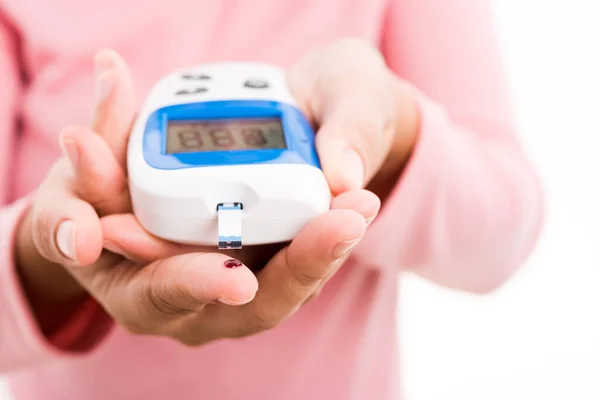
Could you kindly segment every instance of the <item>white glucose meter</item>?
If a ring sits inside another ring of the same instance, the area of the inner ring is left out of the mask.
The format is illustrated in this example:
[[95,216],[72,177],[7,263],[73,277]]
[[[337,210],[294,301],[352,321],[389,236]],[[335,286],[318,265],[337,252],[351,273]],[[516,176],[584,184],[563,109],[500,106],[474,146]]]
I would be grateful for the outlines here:
[[244,245],[267,244],[291,240],[311,219],[330,208],[331,194],[315,149],[313,129],[296,105],[286,84],[285,71],[279,67],[258,63],[215,63],[175,72],[161,79],[152,90],[136,121],[130,137],[128,151],[128,169],[130,190],[134,213],[143,227],[160,238],[185,244],[215,245],[221,248],[239,248]]

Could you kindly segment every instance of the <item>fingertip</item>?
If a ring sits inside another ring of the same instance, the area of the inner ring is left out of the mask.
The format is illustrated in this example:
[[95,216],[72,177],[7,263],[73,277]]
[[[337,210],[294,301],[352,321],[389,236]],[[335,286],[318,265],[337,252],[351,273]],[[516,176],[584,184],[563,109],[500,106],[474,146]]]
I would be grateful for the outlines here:
[[63,128],[59,133],[59,141],[68,140],[76,140],[80,138],[84,135],[88,135],[91,131],[88,127],[76,125],[68,125]]
[[332,224],[335,228],[339,228],[340,241],[353,241],[360,240],[364,234],[367,226],[365,218],[359,213],[353,210],[333,210],[329,212],[332,213]]
[[232,306],[237,306],[250,303],[255,297],[258,290],[258,281],[255,275],[248,267],[244,266],[243,271],[235,276],[236,279],[232,281],[232,283],[228,289],[224,291],[224,294],[217,299],[218,302]]
[[347,209],[356,211],[363,216],[367,223],[370,223],[379,213],[381,206],[381,199],[372,192],[365,189],[361,189],[359,190],[354,190],[345,192],[337,196],[332,200],[331,207],[333,209]]
[[97,74],[108,69],[118,67],[120,63],[121,57],[117,51],[111,48],[103,48],[96,52],[94,57],[94,61],[95,73]]
[[363,232],[366,225],[365,218],[357,211],[350,209],[332,209],[326,213],[320,218],[315,219],[313,228],[316,232],[318,230],[323,232],[323,236],[327,236],[331,233],[336,233],[335,236],[340,238],[338,240],[352,240],[358,238]]
[[217,300],[222,303],[233,306],[247,304],[253,300],[258,290],[258,281],[256,275],[247,266],[237,259],[232,259],[223,255],[218,255],[222,262],[221,265],[217,265],[216,271],[222,275],[223,281],[222,280],[221,295]]
[[[254,299],[258,290],[258,280],[252,271],[240,261],[232,259],[223,254],[213,253],[192,254],[185,263],[185,267],[182,273],[182,280],[187,287],[187,291],[195,298],[207,303],[220,303],[237,306],[249,303]],[[235,261],[236,266],[232,268],[230,264]]]
[[292,242],[288,250],[289,258],[303,265],[309,265],[315,260],[331,260],[338,257],[332,257],[333,250],[335,246],[342,242],[353,243],[361,240],[366,230],[367,224],[364,217],[354,210],[340,209],[334,209],[316,218],[304,229],[300,232]]
[[348,210],[341,209],[330,211],[331,215],[331,220],[329,229],[331,232],[330,236],[333,240],[326,242],[329,255],[333,260],[337,260],[341,258],[352,248],[362,240],[366,231],[367,226],[367,222],[363,216],[354,210]]

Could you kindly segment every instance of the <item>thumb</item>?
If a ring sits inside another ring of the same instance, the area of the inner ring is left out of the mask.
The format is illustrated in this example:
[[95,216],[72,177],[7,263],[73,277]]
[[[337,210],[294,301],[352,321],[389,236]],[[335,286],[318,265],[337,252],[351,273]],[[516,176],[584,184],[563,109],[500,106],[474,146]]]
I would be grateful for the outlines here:
[[379,52],[370,45],[362,41],[346,40],[325,47],[307,56],[290,70],[288,76],[288,84],[299,106],[311,121],[319,127],[316,138],[317,149],[323,169],[334,195],[351,190],[363,188],[381,167],[390,150],[395,135],[396,109],[394,91],[390,84],[390,74]]
[[393,121],[374,103],[369,103],[366,98],[346,97],[333,107],[323,118],[323,122],[317,134],[316,141],[317,150],[321,160],[323,170],[329,182],[332,192],[336,195],[351,190],[362,189],[379,169],[387,156],[393,139],[394,131]]

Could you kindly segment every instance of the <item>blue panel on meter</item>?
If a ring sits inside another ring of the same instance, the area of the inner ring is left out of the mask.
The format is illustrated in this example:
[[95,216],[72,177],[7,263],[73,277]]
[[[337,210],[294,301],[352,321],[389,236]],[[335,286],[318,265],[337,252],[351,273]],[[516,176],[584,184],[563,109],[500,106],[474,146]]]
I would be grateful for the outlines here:
[[[143,136],[143,152],[146,162],[151,166],[158,169],[176,169],[207,166],[253,164],[295,164],[302,163],[321,168],[314,144],[314,130],[299,109],[291,105],[274,101],[248,100],[233,100],[231,101],[212,101],[168,106],[157,110],[148,117]],[[239,136],[233,136],[224,128],[219,130],[219,125],[237,127],[236,132],[243,128]],[[207,143],[207,137],[211,137],[214,141]],[[277,130],[282,137],[277,137]],[[265,132],[271,136],[265,136]]]

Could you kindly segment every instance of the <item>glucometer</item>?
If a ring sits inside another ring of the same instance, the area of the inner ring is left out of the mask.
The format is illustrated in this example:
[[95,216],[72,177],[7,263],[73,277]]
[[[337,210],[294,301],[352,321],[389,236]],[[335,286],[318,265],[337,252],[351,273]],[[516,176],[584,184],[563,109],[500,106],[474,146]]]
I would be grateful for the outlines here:
[[310,124],[297,106],[287,86],[284,70],[276,66],[259,63],[215,63],[173,72],[159,81],[151,91],[133,127],[128,146],[128,168],[130,191],[134,213],[142,226],[151,233],[163,239],[186,244],[215,245],[222,249],[292,240],[310,220],[329,209],[331,194],[315,149],[315,134]]

